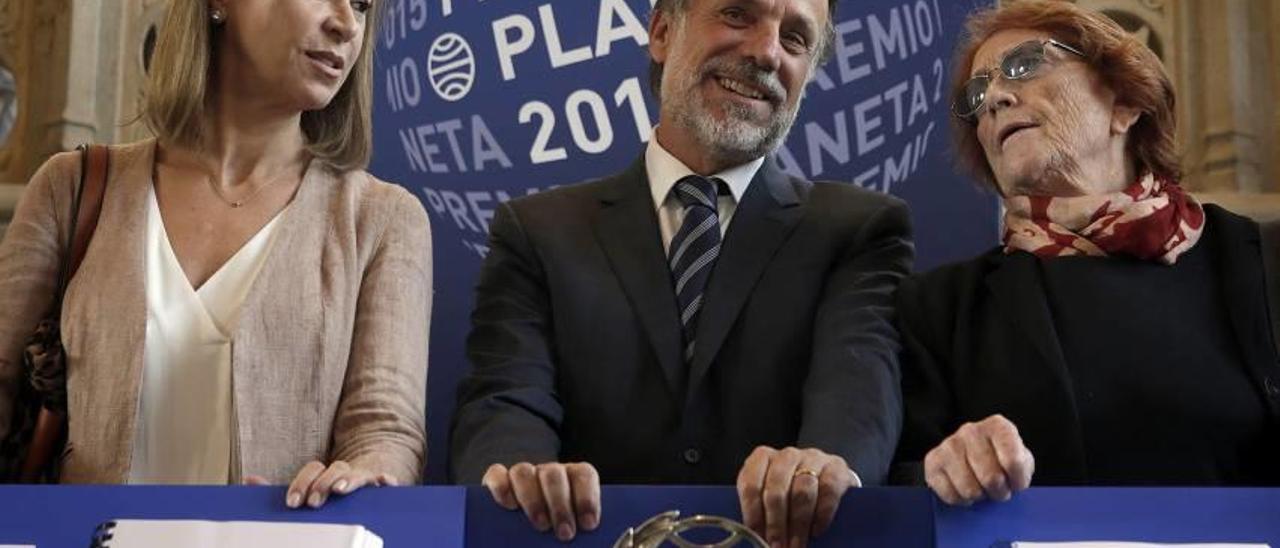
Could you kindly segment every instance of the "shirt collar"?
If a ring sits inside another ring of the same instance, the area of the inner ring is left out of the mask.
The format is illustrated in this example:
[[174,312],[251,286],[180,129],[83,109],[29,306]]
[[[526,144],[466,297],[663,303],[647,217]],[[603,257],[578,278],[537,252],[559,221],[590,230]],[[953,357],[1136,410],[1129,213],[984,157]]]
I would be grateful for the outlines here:
[[[656,208],[660,208],[668,196],[672,187],[682,178],[695,173],[658,143],[655,130],[645,151],[645,161],[651,194]],[[750,183],[764,162],[764,156],[743,164],[710,175],[725,182],[735,202],[740,203]]]

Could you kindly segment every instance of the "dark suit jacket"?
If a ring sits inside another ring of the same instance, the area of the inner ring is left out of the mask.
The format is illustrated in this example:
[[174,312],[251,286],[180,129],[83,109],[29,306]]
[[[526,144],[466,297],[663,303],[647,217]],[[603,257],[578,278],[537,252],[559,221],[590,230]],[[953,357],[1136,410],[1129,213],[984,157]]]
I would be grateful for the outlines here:
[[461,385],[452,433],[451,474],[456,482],[477,482],[491,463],[586,461],[595,465],[605,483],[733,483],[744,459],[758,445],[815,447],[843,457],[868,484],[884,481],[901,426],[897,336],[892,319],[892,293],[910,268],[913,251],[907,209],[901,200],[840,183],[813,183],[787,176],[770,160],[759,170],[737,207],[708,286],[692,366],[683,364],[677,306],[642,157],[623,173],[593,182],[565,187],[506,202],[491,225],[490,250],[480,276],[467,347],[472,369]]
[[[1036,460],[1034,485],[1068,485],[1089,483],[1076,404],[1072,395],[1070,375],[1055,331],[1036,258],[1027,253],[1004,254],[999,247],[971,261],[943,267],[903,282],[898,294],[898,319],[904,347],[903,364],[905,418],[904,430],[893,475],[896,483],[922,483],[921,462],[925,454],[966,422],[978,421],[998,412],[1014,423]],[[1271,334],[1257,224],[1216,206],[1206,205],[1206,238],[1215,238],[1219,252],[1217,260],[1232,327],[1250,372],[1275,417],[1280,417],[1280,375]]]

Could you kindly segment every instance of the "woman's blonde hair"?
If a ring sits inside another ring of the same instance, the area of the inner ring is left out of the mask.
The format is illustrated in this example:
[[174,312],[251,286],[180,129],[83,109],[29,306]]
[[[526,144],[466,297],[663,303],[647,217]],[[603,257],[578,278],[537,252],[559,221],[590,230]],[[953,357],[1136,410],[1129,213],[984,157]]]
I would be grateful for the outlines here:
[[[196,148],[203,144],[206,132],[207,97],[213,68],[213,30],[207,0],[172,0],[165,21],[160,29],[151,63],[143,116],[147,124],[161,141],[184,147]],[[303,112],[301,126],[310,152],[340,171],[363,169],[368,165],[372,150],[372,60],[376,30],[382,3],[378,2],[370,12],[365,25],[361,52],[345,82],[330,102],[323,109]]]

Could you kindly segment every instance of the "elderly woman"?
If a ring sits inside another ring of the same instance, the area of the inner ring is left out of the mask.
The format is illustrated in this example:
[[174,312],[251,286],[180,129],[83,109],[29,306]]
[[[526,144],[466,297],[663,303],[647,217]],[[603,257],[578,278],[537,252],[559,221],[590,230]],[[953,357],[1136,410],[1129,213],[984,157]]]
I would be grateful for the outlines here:
[[1276,485],[1280,459],[1280,371],[1270,333],[1257,224],[1212,205],[1202,206],[1179,187],[1179,168],[1174,155],[1174,95],[1156,55],[1111,21],[1066,2],[1017,2],[973,15],[955,65],[954,106],[960,157],[1001,195],[1005,208],[1003,245],[974,260],[937,269],[906,282],[899,290],[899,319],[905,347],[903,366],[905,421],[898,469],[925,481],[945,503],[964,504],[983,499],[1003,500],[1033,483],[1040,485]]
[[[332,494],[344,494],[365,485],[416,482],[423,468],[426,358],[431,276],[429,227],[423,206],[406,190],[378,180],[363,170],[371,152],[371,57],[374,33],[374,6],[364,0],[174,0],[162,29],[152,66],[144,117],[159,138],[110,148],[110,170],[98,228],[60,312],[68,362],[68,440],[59,478],[64,482],[197,484],[290,483],[286,504],[320,506]],[[32,179],[0,249],[0,408],[8,410],[16,387],[22,343],[38,319],[49,313],[80,167],[78,156],[62,153],[49,160]]]

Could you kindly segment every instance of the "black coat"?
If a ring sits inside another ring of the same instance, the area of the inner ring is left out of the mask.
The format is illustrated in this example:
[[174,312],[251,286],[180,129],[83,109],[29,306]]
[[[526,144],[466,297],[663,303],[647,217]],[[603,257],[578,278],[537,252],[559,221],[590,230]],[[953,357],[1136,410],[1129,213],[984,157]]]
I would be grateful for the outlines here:
[[[905,420],[893,478],[900,483],[922,483],[921,464],[926,453],[967,422],[978,421],[997,413],[1013,422],[1036,460],[1034,485],[1076,485],[1089,483],[1076,402],[1072,394],[1070,374],[1053,323],[1036,257],[1027,253],[1005,254],[998,248],[967,262],[946,266],[904,281],[896,298],[904,350],[902,361]],[[1249,376],[1265,398],[1272,418],[1280,418],[1280,373],[1271,331],[1258,224],[1216,206],[1206,205],[1206,238],[1214,238],[1218,252],[1216,263],[1234,334]],[[1189,324],[1182,336],[1193,335],[1197,328]],[[1118,313],[1115,321],[1125,321]]]

